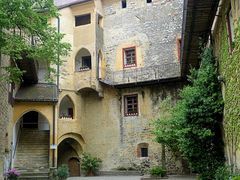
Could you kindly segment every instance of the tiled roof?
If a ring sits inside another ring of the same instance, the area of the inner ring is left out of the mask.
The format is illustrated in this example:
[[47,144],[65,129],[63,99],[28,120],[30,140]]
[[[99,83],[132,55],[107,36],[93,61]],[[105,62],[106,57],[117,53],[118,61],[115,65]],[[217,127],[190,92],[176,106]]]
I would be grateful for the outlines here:
[[17,93],[16,92],[15,101],[34,102],[57,102],[57,86],[54,84],[45,84],[41,83],[43,84],[36,84],[21,86]]
[[62,8],[77,4],[87,2],[92,0],[54,0],[55,5],[59,8]]

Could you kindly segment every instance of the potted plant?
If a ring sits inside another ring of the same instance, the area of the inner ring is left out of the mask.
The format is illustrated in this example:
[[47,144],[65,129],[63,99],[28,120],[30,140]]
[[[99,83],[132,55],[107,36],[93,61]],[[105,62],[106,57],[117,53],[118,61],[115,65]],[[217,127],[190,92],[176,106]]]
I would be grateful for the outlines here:
[[61,165],[59,168],[58,166],[57,172],[57,176],[59,180],[66,180],[69,175],[69,170],[67,165],[65,164]]
[[8,180],[17,180],[20,175],[20,174],[14,167],[13,169],[9,169],[5,174],[5,175],[7,179]]
[[102,160],[96,157],[94,157],[88,153],[83,153],[81,160],[81,168],[86,174],[86,176],[93,176],[95,175],[97,170],[99,170],[100,166],[102,162]]
[[156,166],[152,167],[149,171],[150,175],[156,177],[166,177],[166,169],[160,166]]

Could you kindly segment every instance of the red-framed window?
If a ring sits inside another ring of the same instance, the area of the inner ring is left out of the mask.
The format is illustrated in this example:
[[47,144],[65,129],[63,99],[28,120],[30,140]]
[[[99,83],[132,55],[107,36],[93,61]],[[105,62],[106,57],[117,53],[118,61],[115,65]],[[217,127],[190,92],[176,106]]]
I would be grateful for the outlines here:
[[138,95],[136,94],[132,94],[134,95],[128,95],[124,96],[124,115],[127,116],[138,116]]
[[229,52],[232,52],[233,48],[234,36],[234,22],[233,18],[231,5],[230,5],[227,12],[226,17],[226,23],[228,36],[229,48]]
[[128,48],[124,48],[123,51],[123,66],[124,68],[133,67],[137,66],[136,51],[136,47],[130,47]]

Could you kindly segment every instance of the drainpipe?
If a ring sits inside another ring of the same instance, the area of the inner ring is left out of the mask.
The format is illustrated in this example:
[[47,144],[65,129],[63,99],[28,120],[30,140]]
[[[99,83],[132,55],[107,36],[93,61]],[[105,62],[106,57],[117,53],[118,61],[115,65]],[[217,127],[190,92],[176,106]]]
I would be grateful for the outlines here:
[[[59,93],[59,75],[60,69],[59,65],[60,59],[59,50],[58,48],[57,62],[57,89]],[[57,31],[59,35],[60,32],[60,18],[58,15],[57,20]],[[58,41],[58,46],[59,44],[59,39]]]
[[[53,104],[53,135],[52,144],[55,145],[56,143],[55,139],[56,133],[56,104]],[[59,91],[59,76],[60,68],[59,64],[60,60],[59,50],[58,48],[57,61],[57,84],[56,95],[58,99]],[[56,148],[53,148],[52,166],[54,168],[56,167],[55,156],[56,152],[55,154]],[[60,19],[58,15],[57,20],[57,32],[60,33]],[[59,39],[58,41],[58,46],[59,44]]]

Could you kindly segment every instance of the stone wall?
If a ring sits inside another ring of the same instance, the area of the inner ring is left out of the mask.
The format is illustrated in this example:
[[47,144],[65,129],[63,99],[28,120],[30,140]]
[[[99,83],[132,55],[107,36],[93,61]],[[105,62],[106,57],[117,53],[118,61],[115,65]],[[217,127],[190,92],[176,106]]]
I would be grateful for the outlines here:
[[[220,14],[217,21],[214,32],[214,50],[218,60],[219,72],[223,79],[222,84],[222,90],[224,101],[224,119],[225,141],[225,146],[227,161],[230,165],[235,164],[237,168],[240,168],[240,151],[234,152],[237,146],[239,150],[240,141],[239,137],[240,133],[239,121],[240,103],[240,80],[240,60],[239,62],[240,54],[240,49],[239,51],[240,44],[240,40],[239,31],[240,27],[239,23],[240,11],[240,2],[232,0],[233,1],[224,1],[221,6]],[[232,51],[230,51],[229,37],[229,33],[227,29],[226,22],[226,14],[230,6],[230,2],[231,2],[231,6],[234,23],[235,32],[234,47]],[[230,143],[235,142],[237,143]]]
[[[178,60],[177,39],[180,38],[182,19],[183,0],[155,0],[151,3],[148,3],[144,0],[127,0],[127,8],[122,8],[120,0],[103,0],[104,22],[104,52],[107,63],[107,69],[109,72],[123,70],[122,48],[125,48],[135,46],[137,53],[137,68],[144,68],[162,65],[163,72],[161,74],[163,78],[174,77],[179,76],[181,72],[176,69],[178,68],[170,69],[166,65],[175,64],[179,67]],[[174,74],[173,71],[175,71],[179,74]],[[154,77],[149,77],[148,80],[149,80]],[[134,68],[126,68],[129,69],[136,69]]]
[[[9,86],[7,82],[5,81],[0,81],[0,180],[3,179],[4,167],[5,169],[7,168],[6,165],[8,165],[8,158],[10,149],[10,145],[8,140],[8,136],[9,136],[11,132],[8,132],[8,127],[11,116],[11,112],[12,108],[8,101],[8,96]],[[0,67],[3,67],[9,64],[8,60],[9,59],[4,56],[1,56],[0,65]],[[0,69],[0,76],[4,73],[2,69]]]

